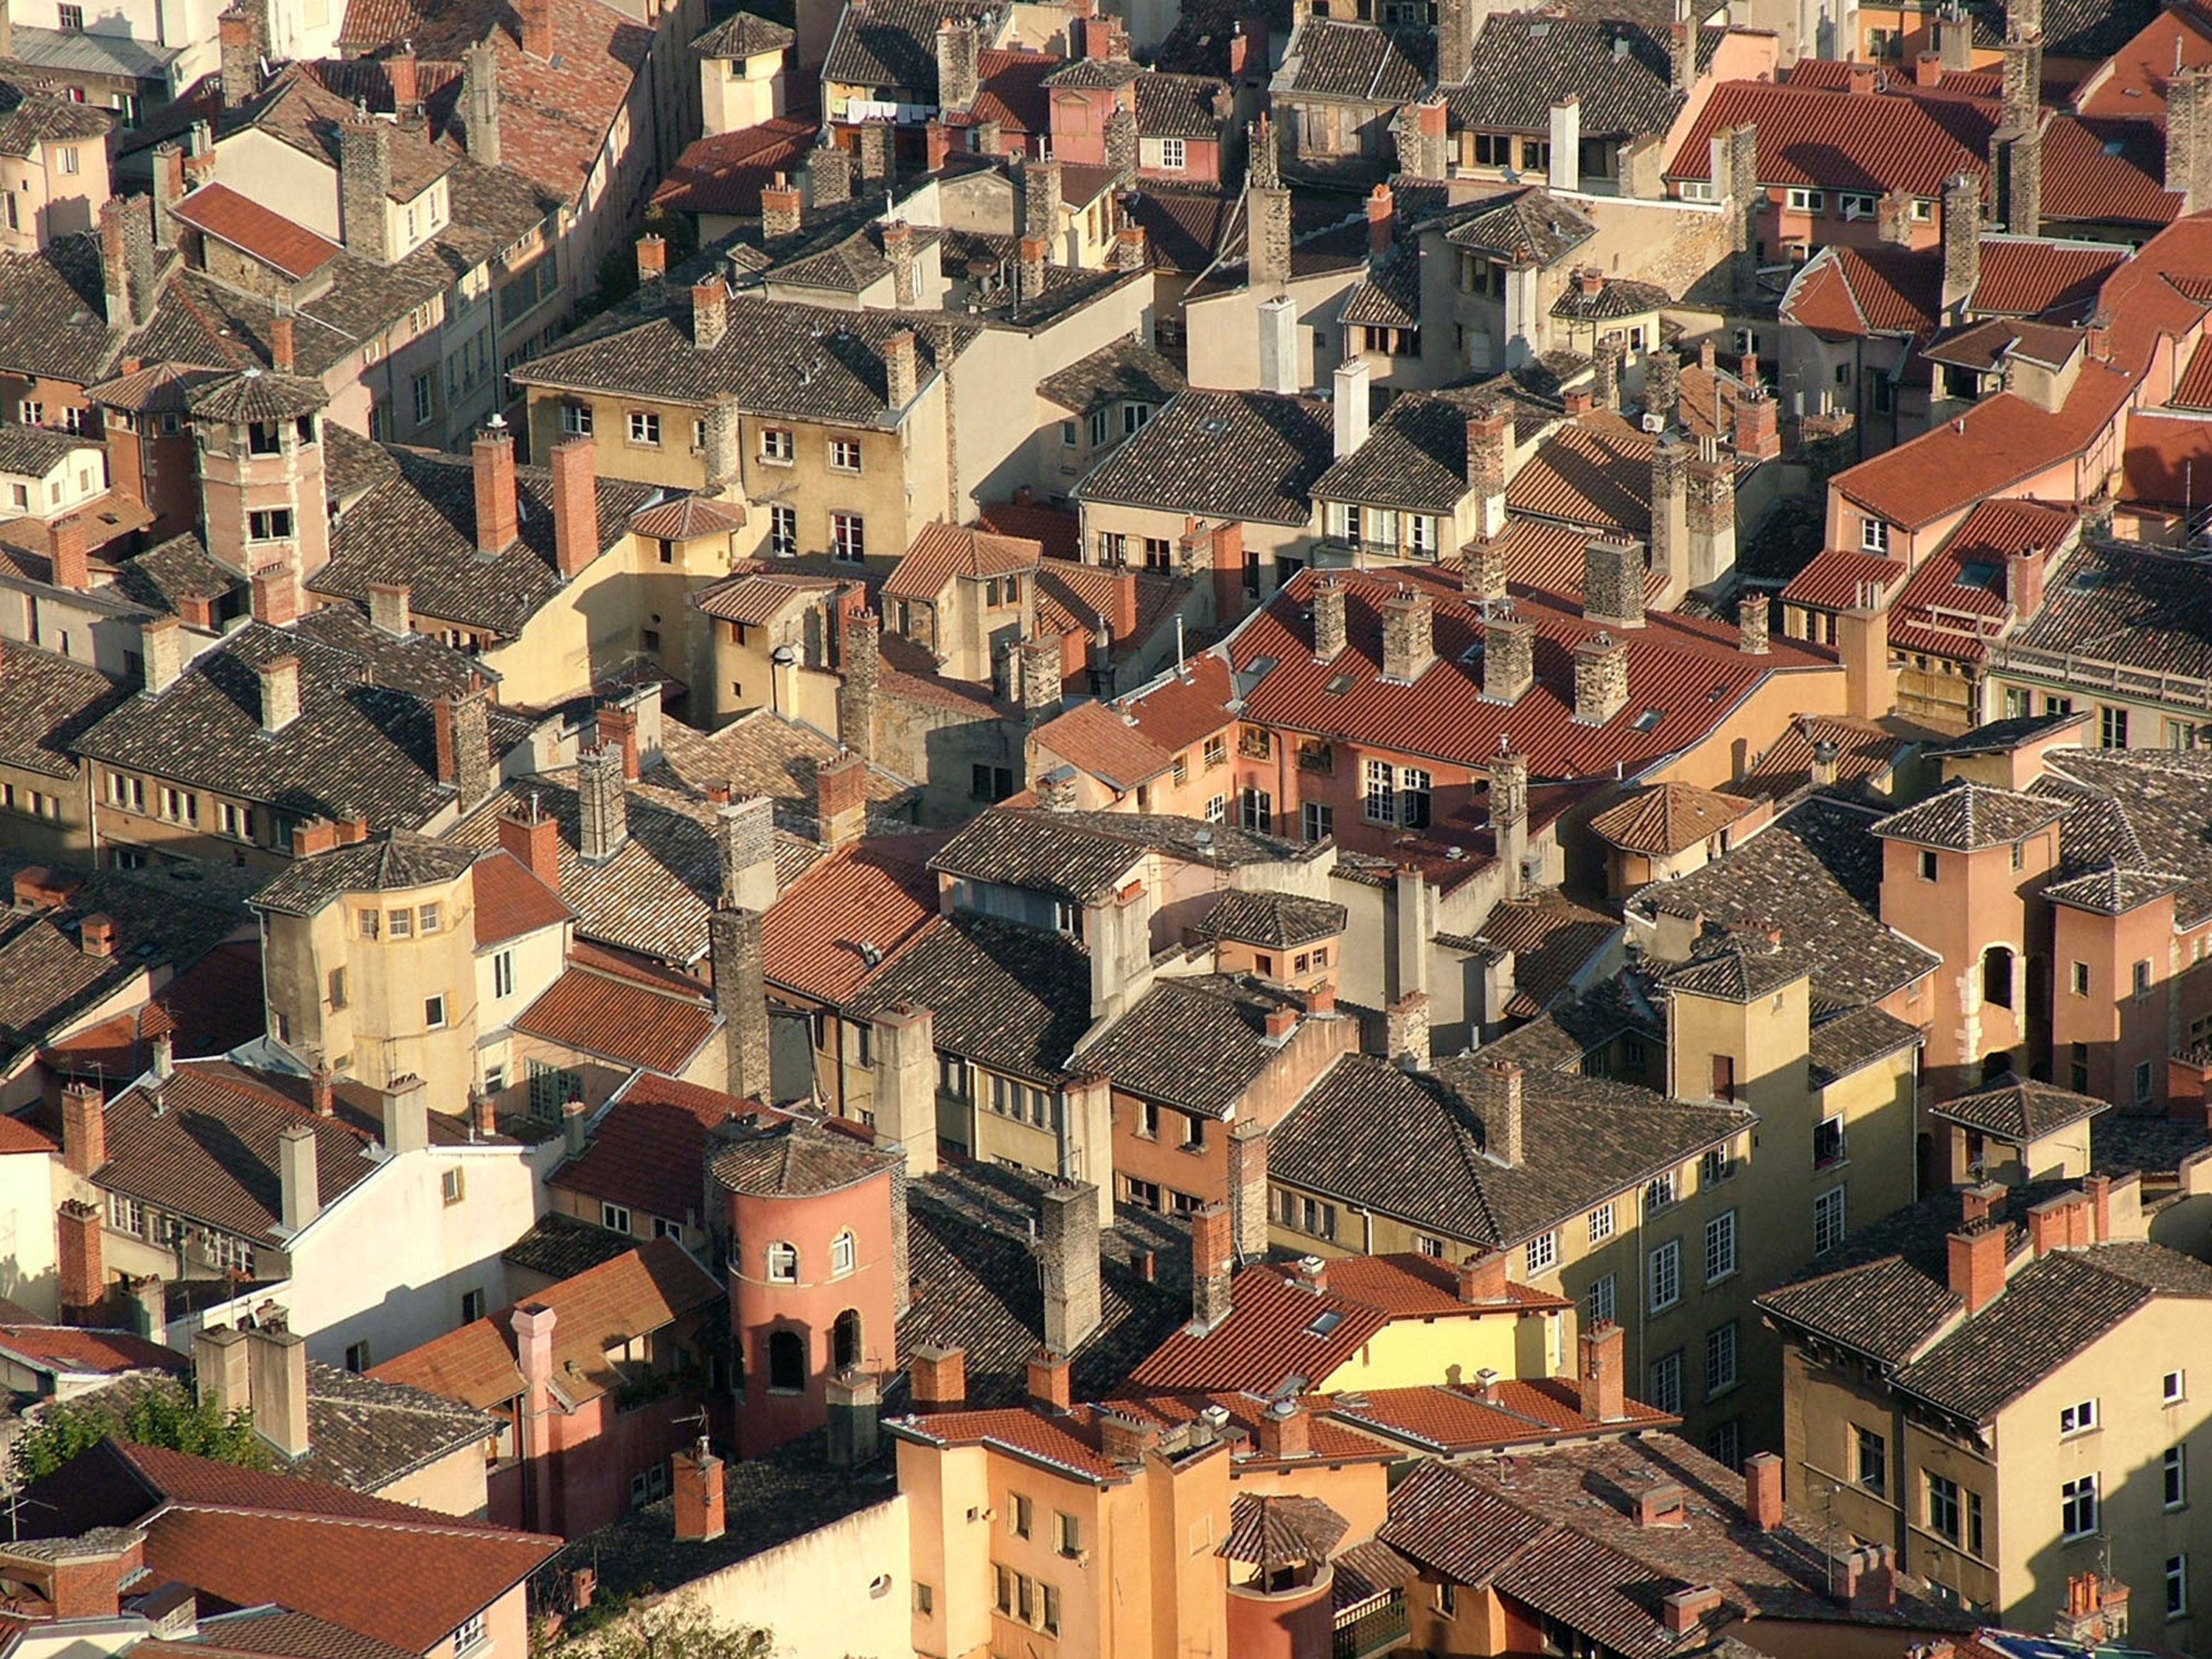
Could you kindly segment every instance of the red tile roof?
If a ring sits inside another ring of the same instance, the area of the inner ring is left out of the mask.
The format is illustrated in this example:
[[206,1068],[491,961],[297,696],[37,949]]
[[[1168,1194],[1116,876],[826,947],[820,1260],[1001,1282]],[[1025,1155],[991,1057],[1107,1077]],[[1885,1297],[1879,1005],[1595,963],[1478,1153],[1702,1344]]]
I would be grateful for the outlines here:
[[978,510],[978,526],[998,534],[1037,540],[1047,557],[1073,561],[1080,556],[1080,518],[1074,513],[1028,502],[986,503]]
[[760,214],[760,194],[779,172],[794,175],[817,137],[817,123],[779,116],[752,128],[696,139],[686,147],[652,198],[652,204],[669,211],[752,218]]
[[949,837],[943,834],[875,836],[823,860],[781,896],[763,921],[763,947],[769,981],[824,1004],[841,1003],[856,991],[880,963],[896,953],[938,915],[938,879],[927,866]]
[[21,1153],[50,1154],[58,1150],[57,1144],[31,1125],[17,1118],[0,1115],[0,1156]]
[[723,1293],[714,1279],[672,1237],[660,1237],[549,1287],[526,1300],[524,1305],[550,1309],[556,1315],[552,1357],[556,1391],[574,1406],[623,1385],[626,1375],[609,1353],[715,1301]]
[[2124,246],[2071,244],[2025,238],[1985,237],[1981,245],[1978,282],[1966,306],[1973,313],[2034,317],[2054,309],[2082,307],[2094,299],[2098,287],[2128,255]]
[[1867,249],[1832,246],[1824,249],[1805,265],[1793,282],[1783,306],[1783,317],[1829,337],[1849,338],[1875,333],[1918,335],[1933,330],[1941,301],[1942,265],[1940,252],[1884,246]]
[[[1524,585],[1565,598],[1582,594],[1589,532],[1576,526],[1510,516],[1504,531],[1497,542],[1505,558],[1509,584]],[[1648,602],[1664,591],[1665,575],[1656,569],[1648,572],[1644,590]]]
[[922,527],[882,586],[886,596],[933,600],[957,577],[982,578],[1033,570],[1042,558],[1042,549],[1036,542],[935,521]]
[[952,125],[995,121],[1007,133],[1039,134],[1051,131],[1049,94],[1042,83],[1046,76],[1065,64],[1061,59],[1038,52],[989,48],[978,53],[979,88],[974,105],[965,121],[949,115]]
[[684,1069],[714,1033],[718,1021],[705,1000],[668,994],[574,963],[514,1022],[514,1030],[635,1068],[675,1073]]
[[2005,499],[1984,502],[1973,510],[1939,550],[1923,562],[1891,606],[1887,635],[1893,648],[1972,662],[1984,660],[1991,641],[2016,613],[2008,592],[2008,559],[2016,551],[2039,550],[2047,556],[2075,526],[2075,514],[2024,501]]
[[1635,793],[1589,820],[1590,830],[1610,844],[1626,850],[1670,855],[1711,839],[1755,808],[1754,801],[1674,781]]
[[314,273],[340,252],[339,246],[220,183],[210,183],[184,198],[174,208],[176,216],[205,233],[238,248],[295,282]]
[[476,944],[481,949],[573,919],[574,910],[518,860],[502,851],[480,857],[471,867],[475,905],[474,921]]
[[548,1178],[548,1185],[628,1206],[639,1217],[648,1216],[702,1225],[703,1156],[713,1128],[749,1113],[773,1119],[781,1115],[726,1093],[647,1073],[637,1079],[600,1114],[585,1151],[560,1165]]
[[[1538,777],[1571,779],[1641,769],[1697,745],[1768,673],[1831,671],[1829,658],[1778,638],[1768,656],[1745,656],[1732,626],[1680,615],[1649,612],[1646,626],[1619,634],[1628,653],[1630,695],[1626,706],[1601,726],[1574,721],[1572,651],[1606,631],[1552,597],[1526,587],[1514,592],[1521,615],[1535,625],[1535,685],[1512,707],[1482,701],[1477,671],[1462,662],[1489,627],[1462,598],[1458,584],[1443,572],[1407,568],[1386,574],[1333,572],[1346,588],[1347,650],[1329,662],[1315,661],[1309,610],[1315,573],[1304,572],[1224,645],[1242,671],[1264,657],[1276,664],[1249,690],[1242,715],[1249,722],[1321,735],[1346,735],[1368,747],[1480,768],[1509,737]],[[1380,675],[1381,603],[1401,585],[1428,593],[1433,600],[1436,662],[1410,686],[1388,683]]]
[[1826,609],[1845,609],[1859,603],[1865,584],[1874,582],[1884,604],[1907,572],[1904,562],[1851,550],[1822,550],[1783,591],[1783,601]]
[[[1196,1419],[1207,1407],[1217,1407],[1228,1413],[1231,1426],[1242,1431],[1247,1439],[1236,1455],[1240,1469],[1260,1466],[1285,1467],[1281,1461],[1263,1457],[1259,1446],[1260,1425],[1272,1402],[1255,1395],[1231,1391],[1206,1393],[1121,1396],[1106,1402],[1119,1411],[1146,1418],[1168,1427]],[[1308,1411],[1308,1445],[1312,1458],[1328,1462],[1389,1461],[1400,1454],[1371,1437],[1352,1430],[1326,1416],[1328,1397],[1315,1395],[1302,1399]]]
[[2212,423],[2200,417],[2168,416],[2139,414],[2130,419],[2122,463],[2124,498],[2135,502],[2162,506],[2203,505],[2209,479],[2212,479]]
[[2124,120],[2089,121],[2062,114],[2047,122],[2042,144],[2042,210],[2045,222],[2112,222],[2152,225],[2169,224],[2180,216],[2184,198],[2163,188],[2163,143],[2158,130],[2146,123]]
[[2151,122],[2163,128],[2166,119],[2167,85],[2176,71],[2212,65],[2212,36],[2203,18],[2185,5],[2164,9],[2078,88],[2074,102],[2077,113]]
[[134,1370],[157,1369],[181,1373],[190,1369],[187,1357],[173,1349],[128,1331],[32,1324],[0,1327],[0,1354],[39,1370],[64,1374],[111,1375]]
[[368,1374],[372,1379],[404,1385],[483,1411],[501,1405],[523,1393],[527,1386],[507,1339],[491,1318],[480,1318],[375,1366]]
[[2212,411],[2212,338],[2200,341],[2167,401],[2172,408],[2196,411]]
[[1620,532],[1640,537],[1649,534],[1651,464],[1656,441],[1609,410],[1600,410],[1565,422],[1547,437],[1512,477],[1505,495],[1509,512],[1565,521],[1603,532]]
[[1913,97],[1841,94],[1801,86],[1737,81],[1717,87],[1667,169],[1671,179],[1710,179],[1710,141],[1715,131],[1748,122],[1757,125],[1757,179],[1765,185],[1796,185],[1875,193],[1902,188],[1924,198],[1940,198],[1945,180],[1960,172],[1986,174],[1987,134],[1995,125],[1994,112],[1959,100],[1940,111]]
[[1331,1415],[1350,1424],[1407,1439],[1451,1454],[1580,1435],[1605,1436],[1674,1426],[1680,1419],[1630,1399],[1624,1402],[1625,1418],[1605,1422],[1584,1415],[1575,1384],[1563,1379],[1501,1380],[1496,1386],[1496,1403],[1486,1403],[1476,1388],[1437,1386],[1364,1390],[1354,1399],[1336,1401],[1329,1408]]
[[1131,1373],[1129,1382],[1133,1390],[1233,1390],[1273,1396],[1292,1380],[1316,1387],[1352,1358],[1374,1334],[1395,1318],[1498,1317],[1572,1305],[1559,1297],[1511,1285],[1512,1299],[1499,1304],[1470,1305],[1458,1300],[1453,1271],[1425,1257],[1409,1255],[1341,1258],[1328,1263],[1326,1287],[1319,1295],[1299,1281],[1296,1267],[1265,1263],[1238,1273],[1232,1284],[1232,1312],[1204,1336],[1180,1329]]
[[1169,677],[1139,697],[1080,705],[1048,722],[1036,732],[1038,744],[1120,790],[1127,791],[1168,771],[1176,757],[1237,720],[1225,706],[1233,695],[1228,665],[1220,656],[1209,653],[1189,661],[1187,678]]
[[937,1412],[899,1422],[899,1431],[940,1446],[982,1445],[1012,1452],[1097,1482],[1126,1480],[1132,1475],[1103,1455],[1094,1410],[1086,1404],[1064,1414],[1046,1414],[1025,1407],[968,1412]]

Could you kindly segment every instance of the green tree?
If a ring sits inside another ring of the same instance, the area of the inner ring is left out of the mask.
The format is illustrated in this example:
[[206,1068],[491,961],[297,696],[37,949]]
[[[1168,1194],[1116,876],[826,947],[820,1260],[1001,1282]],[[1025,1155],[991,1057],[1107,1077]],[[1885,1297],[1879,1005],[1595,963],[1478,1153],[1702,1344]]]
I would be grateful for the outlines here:
[[771,1632],[757,1627],[720,1624],[695,1595],[679,1595],[649,1604],[633,1602],[620,1607],[612,1616],[579,1630],[562,1647],[564,1659],[769,1659],[775,1648]]
[[46,1407],[17,1435],[12,1452],[20,1477],[33,1480],[54,1472],[86,1450],[111,1437],[254,1468],[273,1468],[274,1457],[252,1431],[250,1410],[226,1413],[195,1398],[181,1382],[167,1378],[138,1384],[123,1383]]

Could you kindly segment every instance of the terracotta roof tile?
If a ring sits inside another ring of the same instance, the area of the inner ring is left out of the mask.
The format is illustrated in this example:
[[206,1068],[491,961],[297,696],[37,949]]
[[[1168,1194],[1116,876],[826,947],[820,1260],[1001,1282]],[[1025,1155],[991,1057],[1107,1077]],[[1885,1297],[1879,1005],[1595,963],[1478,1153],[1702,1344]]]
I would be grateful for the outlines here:
[[828,1005],[844,1002],[866,981],[878,963],[894,955],[938,915],[938,881],[928,863],[945,842],[942,835],[875,836],[823,860],[785,891],[763,920],[763,947],[767,975],[771,982]]
[[2113,1109],[2112,1103],[2062,1089],[2049,1083],[2021,1079],[2008,1073],[1976,1091],[1937,1103],[1929,1109],[1933,1115],[2020,1146]]
[[367,1374],[374,1379],[402,1384],[486,1411],[521,1395],[527,1386],[507,1341],[490,1318],[480,1318],[377,1365]]
[[768,1109],[726,1093],[647,1073],[628,1083],[597,1116],[584,1152],[562,1164],[547,1179],[549,1185],[628,1207],[635,1214],[701,1225],[705,1155],[715,1127],[744,1115],[777,1116]]
[[2045,223],[2074,222],[2092,224],[2115,222],[2155,227],[2168,224],[2181,216],[2184,197],[2163,188],[2163,148],[2157,131],[2148,124],[2132,120],[2087,120],[2061,114],[2048,120],[2042,140],[2042,214]]
[[760,191],[772,184],[776,173],[795,173],[817,141],[817,122],[778,116],[761,125],[735,131],[702,137],[687,145],[651,198],[653,205],[668,211],[749,218],[760,215]]
[[672,1237],[660,1237],[537,1292],[522,1305],[550,1309],[556,1314],[552,1355],[556,1391],[574,1406],[595,1398],[629,1381],[622,1361],[610,1358],[610,1351],[674,1323],[679,1317],[707,1306],[724,1294],[714,1278]]
[[519,861],[502,851],[480,856],[471,866],[476,942],[479,949],[556,925],[574,917],[574,910]]
[[1355,1395],[1339,1397],[1329,1407],[1331,1415],[1352,1424],[1452,1455],[1582,1434],[1605,1435],[1676,1426],[1680,1419],[1632,1400],[1626,1401],[1626,1417],[1605,1422],[1584,1415],[1575,1383],[1563,1379],[1504,1380],[1497,1384],[1495,1403],[1486,1403],[1478,1388],[1441,1386],[1366,1389]]
[[173,208],[176,216],[209,234],[232,245],[295,282],[310,276],[339,252],[339,246],[220,183],[210,183],[189,194]]
[[1031,503],[1002,502],[984,504],[979,508],[978,526],[994,534],[1036,541],[1047,557],[1060,560],[1075,560],[1080,553],[1080,518],[1075,513]]
[[[1757,127],[1757,177],[1764,186],[1793,185],[1875,193],[1903,188],[1923,198],[1941,198],[1946,179],[1960,173],[1986,173],[1987,132],[1996,125],[1993,112],[1969,123],[1979,134],[1970,144],[1915,98],[1845,94],[1762,82],[1735,82],[1717,87],[1672,158],[1667,174],[1676,179],[1711,179],[1710,139],[1716,131],[1749,122]],[[2046,150],[2046,192],[2050,164]]]
[[683,1070],[717,1030],[718,1018],[707,1001],[666,994],[573,964],[512,1023],[516,1030],[622,1064],[673,1073]]
[[1033,571],[1042,554],[1037,543],[938,522],[923,526],[886,580],[881,592],[889,596],[933,600],[957,577],[981,578]]
[[2034,317],[2055,309],[2080,307],[2093,301],[2100,285],[2127,258],[2124,249],[2104,244],[2074,244],[2026,238],[1985,236],[1981,244],[1978,283],[1966,304],[1971,314]]
[[1613,846],[1633,851],[1670,856],[1710,839],[1755,808],[1751,800],[1671,781],[1644,790],[1590,819],[1590,830]]
[[180,1374],[189,1370],[189,1360],[179,1352],[131,1332],[37,1324],[0,1325],[0,1354],[35,1370],[64,1375],[116,1375],[131,1370],[154,1369]]

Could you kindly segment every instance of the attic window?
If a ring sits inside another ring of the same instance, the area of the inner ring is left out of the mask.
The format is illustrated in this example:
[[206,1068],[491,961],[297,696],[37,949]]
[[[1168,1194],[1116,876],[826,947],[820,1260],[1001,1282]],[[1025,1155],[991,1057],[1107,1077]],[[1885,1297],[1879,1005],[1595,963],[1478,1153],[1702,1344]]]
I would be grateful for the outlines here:
[[1457,660],[1460,665],[1470,666],[1478,662],[1483,653],[1483,641],[1478,638],[1459,655]]
[[1337,1310],[1325,1310],[1316,1315],[1306,1328],[1306,1333],[1319,1337],[1327,1337],[1341,1323],[1343,1316]]
[[1999,568],[1991,562],[1963,562],[1955,581],[1956,586],[1989,591],[1995,589]]
[[1632,723],[1633,729],[1647,733],[1654,730],[1663,718],[1663,710],[1657,708],[1647,708],[1638,714]]
[[1343,696],[1349,690],[1352,682],[1350,674],[1340,673],[1332,677],[1324,688],[1325,693],[1333,696]]
[[2125,143],[2120,139],[2108,139],[2102,145],[2102,153],[2108,156],[2117,156],[2122,154]]

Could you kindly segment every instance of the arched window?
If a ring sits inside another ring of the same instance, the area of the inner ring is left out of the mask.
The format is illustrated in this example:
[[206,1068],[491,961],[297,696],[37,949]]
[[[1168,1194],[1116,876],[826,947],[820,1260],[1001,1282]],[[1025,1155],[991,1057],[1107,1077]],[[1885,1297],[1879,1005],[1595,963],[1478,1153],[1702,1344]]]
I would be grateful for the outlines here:
[[772,1392],[802,1392],[806,1386],[806,1358],[804,1340],[797,1332],[783,1328],[770,1334],[768,1347],[769,1386]]
[[854,1235],[849,1231],[840,1232],[832,1241],[830,1246],[830,1265],[832,1278],[842,1277],[853,1272],[856,1267],[857,1248]]
[[2014,1006],[2014,953],[2008,946],[1992,945],[1983,955],[1983,998],[1986,1004],[2008,1008]]
[[799,1278],[799,1254],[795,1246],[787,1242],[778,1241],[769,1245],[766,1253],[766,1276],[770,1283],[796,1284]]
[[838,1315],[833,1325],[832,1340],[833,1370],[842,1370],[859,1365],[862,1358],[861,1331],[861,1316],[857,1310],[848,1308]]

